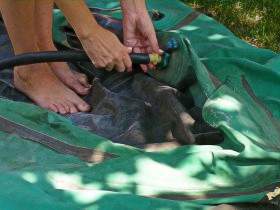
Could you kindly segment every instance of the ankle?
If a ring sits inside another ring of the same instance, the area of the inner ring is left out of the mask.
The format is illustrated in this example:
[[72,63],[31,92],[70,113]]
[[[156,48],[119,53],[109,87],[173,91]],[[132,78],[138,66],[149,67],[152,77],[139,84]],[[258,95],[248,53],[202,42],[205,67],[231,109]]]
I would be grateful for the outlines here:
[[38,63],[40,64],[33,64],[21,66],[18,66],[14,67],[14,75],[18,76],[20,78],[24,79],[31,78],[37,72],[41,72],[43,73],[48,71],[48,67],[47,65],[42,63],[43,64]]

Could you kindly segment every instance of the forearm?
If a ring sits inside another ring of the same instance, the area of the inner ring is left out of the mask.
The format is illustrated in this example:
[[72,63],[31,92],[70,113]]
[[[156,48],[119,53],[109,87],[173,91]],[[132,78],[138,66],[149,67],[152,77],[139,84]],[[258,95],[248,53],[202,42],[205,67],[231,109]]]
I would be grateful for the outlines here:
[[77,35],[80,39],[86,39],[91,36],[92,36],[92,32],[96,30],[100,27],[95,20],[87,6],[84,0],[55,0],[56,5],[60,8],[63,13],[68,21],[75,31]]

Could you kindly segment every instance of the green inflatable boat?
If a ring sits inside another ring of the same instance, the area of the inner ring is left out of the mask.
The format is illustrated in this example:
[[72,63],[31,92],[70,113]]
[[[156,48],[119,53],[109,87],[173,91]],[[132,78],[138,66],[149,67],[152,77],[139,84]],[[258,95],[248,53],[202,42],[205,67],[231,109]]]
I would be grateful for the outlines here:
[[[14,94],[19,94],[1,77],[0,85],[0,210],[28,210],[32,209],[49,210],[76,210],[80,209],[97,210],[170,210],[279,209],[278,199],[280,182],[280,55],[269,50],[256,48],[239,39],[225,27],[206,15],[200,14],[176,0],[148,0],[147,3],[157,31],[159,41],[162,47],[170,40],[176,40],[176,49],[171,53],[168,66],[145,74],[138,71],[132,74],[102,74],[102,79],[96,79],[101,71],[93,75],[89,70],[88,74],[93,80],[94,88],[90,99],[96,109],[92,116],[80,113],[73,116],[61,116],[42,109],[28,101],[24,96],[13,98]],[[112,29],[122,30],[117,26],[122,17],[118,1],[111,0],[95,1],[88,0],[88,5],[101,24],[111,23]],[[59,10],[54,9],[54,39],[61,48],[79,48],[75,35]],[[73,68],[84,72],[92,68],[88,62],[77,62]],[[3,28],[0,37],[0,44],[4,46],[9,45],[9,41],[3,38],[5,33]],[[134,109],[139,111],[138,122],[135,121]],[[8,57],[9,47],[1,47]],[[139,89],[137,97],[128,90],[135,90]],[[11,70],[1,69],[3,75]],[[149,89],[155,92],[150,95]]]

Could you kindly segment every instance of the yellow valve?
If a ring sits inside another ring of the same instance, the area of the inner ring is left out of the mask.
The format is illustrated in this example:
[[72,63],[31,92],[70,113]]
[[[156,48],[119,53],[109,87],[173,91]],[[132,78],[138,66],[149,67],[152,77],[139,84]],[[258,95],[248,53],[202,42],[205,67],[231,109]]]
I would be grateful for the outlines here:
[[154,53],[155,54],[149,54],[150,62],[151,64],[156,65],[160,63],[161,63],[162,59],[163,58],[159,55]]

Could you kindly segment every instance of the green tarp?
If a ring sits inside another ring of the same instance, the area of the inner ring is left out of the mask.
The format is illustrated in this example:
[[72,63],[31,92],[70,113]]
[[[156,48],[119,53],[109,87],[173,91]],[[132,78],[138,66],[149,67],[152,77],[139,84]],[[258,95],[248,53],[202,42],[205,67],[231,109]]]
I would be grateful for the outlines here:
[[[184,85],[189,78],[196,77],[196,83],[189,87],[197,106],[203,107],[203,116],[206,122],[222,131],[225,137],[222,144],[215,146],[185,146],[160,152],[150,152],[114,143],[108,140],[76,127],[63,117],[47,111],[33,105],[1,99],[0,104],[0,209],[65,209],[126,210],[196,210],[211,209],[216,205],[226,203],[258,202],[264,198],[267,193],[280,185],[280,56],[268,50],[258,49],[240,40],[224,27],[211,18],[195,12],[178,1],[170,0],[148,0],[149,10],[158,10],[166,16],[155,23],[161,43],[174,36],[180,43],[180,49],[172,54],[171,62],[168,68],[150,74],[155,78],[183,91]],[[55,40],[64,43],[66,42],[59,28],[67,23],[60,12],[55,10]],[[89,6],[109,9],[119,7],[118,1],[106,0],[102,1],[88,1]],[[122,17],[119,10],[105,10],[104,14],[118,18]]]

